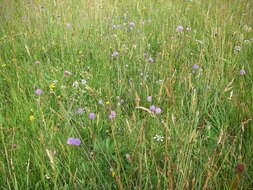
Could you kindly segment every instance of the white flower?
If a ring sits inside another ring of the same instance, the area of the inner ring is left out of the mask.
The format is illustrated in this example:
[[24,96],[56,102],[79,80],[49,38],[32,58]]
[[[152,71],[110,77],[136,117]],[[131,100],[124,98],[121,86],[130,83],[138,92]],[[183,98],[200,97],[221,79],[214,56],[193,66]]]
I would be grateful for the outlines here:
[[73,82],[72,86],[74,87],[78,87],[79,84],[78,81],[74,81],[76,82]]
[[157,135],[157,134],[152,138],[159,142],[163,142],[164,137],[160,135]]

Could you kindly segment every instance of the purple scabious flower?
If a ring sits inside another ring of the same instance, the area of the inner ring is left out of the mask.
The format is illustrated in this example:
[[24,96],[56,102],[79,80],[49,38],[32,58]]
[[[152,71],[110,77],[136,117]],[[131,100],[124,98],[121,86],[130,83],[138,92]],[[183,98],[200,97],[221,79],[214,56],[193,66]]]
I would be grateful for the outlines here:
[[240,70],[240,75],[245,75],[246,73],[247,72],[243,69]]
[[195,70],[199,68],[199,65],[198,64],[194,64],[192,67],[193,70]]
[[135,26],[135,22],[129,22],[129,26]]
[[112,119],[116,117],[116,112],[115,111],[111,111],[110,115],[109,116],[110,119]]
[[88,82],[84,79],[83,78],[80,82],[82,83],[80,84],[86,84]]
[[67,22],[66,27],[70,28],[72,26],[69,22],[68,24]]
[[161,108],[157,107],[156,109],[155,107],[155,112],[156,114],[160,114],[162,112]]
[[40,61],[34,61],[36,62],[33,64],[39,65],[37,64],[41,64]]
[[116,51],[115,50],[112,54],[113,57],[115,57],[119,56],[119,53]]
[[84,109],[82,108],[78,108],[76,111],[76,113],[83,113],[84,111]]
[[79,138],[68,138],[67,143],[67,144],[71,145],[78,146],[82,143],[81,142]]
[[143,54],[145,58],[146,57],[148,56],[148,53],[145,53]]
[[64,73],[66,75],[70,75],[73,74],[69,71],[65,70]]
[[178,31],[183,31],[184,30],[183,26],[179,26],[175,29]]
[[95,119],[96,115],[95,113],[91,112],[90,114],[89,112],[89,117],[91,120]]
[[40,89],[36,89],[35,92],[36,95],[40,95],[44,92]]
[[156,109],[157,108],[153,105],[151,105],[149,109],[150,111],[154,112]]
[[148,62],[153,63],[154,61],[154,59],[150,57],[148,60]]
[[147,99],[148,102],[152,102],[152,96],[148,96]]

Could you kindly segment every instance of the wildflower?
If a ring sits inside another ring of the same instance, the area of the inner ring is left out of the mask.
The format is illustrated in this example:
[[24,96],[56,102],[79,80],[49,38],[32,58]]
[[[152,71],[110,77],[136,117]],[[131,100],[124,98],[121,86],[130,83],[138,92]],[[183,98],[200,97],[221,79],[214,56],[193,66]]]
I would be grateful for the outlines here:
[[49,87],[50,89],[54,89],[56,87],[54,83],[50,84]]
[[179,26],[175,29],[178,31],[183,31],[184,30],[183,26]]
[[33,64],[39,65],[37,64],[41,64],[40,61],[34,61],[36,62]]
[[199,68],[198,64],[194,64],[192,67],[193,70],[195,70]]
[[69,71],[65,70],[64,73],[66,75],[70,75],[73,74]]
[[68,24],[67,22],[66,27],[70,28],[72,26],[69,22]]
[[67,143],[67,144],[77,146],[79,146],[81,142],[79,138],[68,138]]
[[98,104],[103,105],[103,101],[101,99],[100,101],[99,99]]
[[154,61],[154,59],[150,57],[148,60],[148,62],[153,63]]
[[235,52],[239,52],[241,49],[241,47],[239,46],[235,46],[234,49]]
[[148,53],[145,53],[143,54],[145,58],[146,57],[148,56]]
[[16,148],[17,146],[17,144],[12,144],[11,146],[12,148]]
[[148,96],[147,99],[148,102],[152,102],[152,96]]
[[116,112],[115,111],[111,111],[110,115],[109,116],[110,119],[112,119],[116,117]]
[[75,111],[78,113],[83,113],[84,111],[84,109],[83,108],[79,108]]
[[149,109],[150,111],[154,112],[156,109],[157,108],[153,105],[151,105]]
[[72,85],[74,87],[78,87],[79,84],[78,81],[74,81]]
[[114,51],[112,54],[113,57],[116,57],[120,54],[116,51]]
[[35,94],[40,95],[41,95],[43,91],[40,89],[36,89],[35,92]]
[[186,28],[187,31],[191,31],[191,28],[189,27]]
[[145,24],[144,21],[141,21],[140,24],[143,25]]
[[32,114],[31,116],[30,114],[29,119],[31,121],[35,120],[35,118]]
[[95,119],[96,116],[95,113],[91,112],[90,114],[89,112],[89,117],[91,120]]
[[131,157],[131,155],[127,153],[126,155],[125,153],[125,158],[129,160]]
[[135,26],[135,22],[131,22],[130,21],[129,26]]
[[159,135],[156,134],[153,138],[154,139],[155,139],[156,141],[163,142],[164,138],[163,136]]
[[156,109],[155,107],[155,112],[156,114],[160,114],[162,112],[161,108],[157,107]]
[[245,75],[246,73],[247,72],[243,69],[240,70],[240,75]]
[[86,84],[88,82],[84,79],[82,79],[81,82],[82,84]]
[[53,82],[54,84],[58,83],[58,80],[54,80]]

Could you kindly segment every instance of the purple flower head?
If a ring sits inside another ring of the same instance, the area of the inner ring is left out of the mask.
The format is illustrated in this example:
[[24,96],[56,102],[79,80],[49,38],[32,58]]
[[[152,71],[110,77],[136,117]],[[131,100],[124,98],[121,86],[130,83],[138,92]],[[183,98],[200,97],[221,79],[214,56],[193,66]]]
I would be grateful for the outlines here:
[[70,75],[73,74],[69,71],[65,70],[64,73],[66,75]]
[[116,117],[116,112],[115,111],[111,111],[110,115],[109,116],[110,119],[112,119]]
[[116,51],[115,50],[112,54],[113,57],[115,57],[119,56],[119,53]]
[[84,79],[82,79],[81,82],[82,84],[86,84],[88,82]]
[[93,112],[89,113],[89,117],[91,120],[95,119],[96,116],[95,113],[91,113]]
[[147,99],[148,102],[152,102],[152,96],[148,96]]
[[135,22],[129,22],[129,26],[135,26]]
[[33,64],[39,65],[37,64],[41,64],[40,61],[34,61],[36,62]]
[[141,21],[140,24],[143,25],[145,24],[144,21]]
[[146,57],[148,56],[148,53],[145,53],[143,54],[145,58]]
[[35,92],[36,95],[41,95],[43,91],[40,89],[36,89]]
[[247,72],[243,69],[240,70],[240,75],[245,75],[246,73]]
[[194,64],[192,67],[193,70],[195,70],[199,68],[198,64]]
[[68,138],[67,143],[67,144],[77,146],[79,146],[81,142],[79,138]]
[[154,59],[150,57],[148,60],[148,62],[153,63],[154,61]]
[[150,111],[154,112],[156,109],[157,108],[153,105],[151,105],[149,109]]
[[155,110],[156,115],[157,114],[160,114],[162,112],[161,108],[157,107]]
[[183,31],[184,30],[183,26],[179,26],[175,29],[178,31]]
[[84,109],[83,108],[79,108],[75,111],[78,113],[83,113],[84,111]]
[[16,148],[17,146],[17,144],[12,144],[11,146],[12,148]]
[[69,22],[68,24],[67,22],[66,27],[70,28],[72,26]]

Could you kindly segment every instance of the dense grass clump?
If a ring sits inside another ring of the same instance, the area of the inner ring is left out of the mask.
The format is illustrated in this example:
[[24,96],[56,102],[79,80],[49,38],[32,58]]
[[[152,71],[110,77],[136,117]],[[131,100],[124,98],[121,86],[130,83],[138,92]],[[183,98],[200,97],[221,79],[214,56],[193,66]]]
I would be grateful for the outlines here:
[[253,189],[253,63],[253,1],[247,0],[93,0],[2,0],[0,6],[0,189],[20,190],[27,189],[138,189],[143,190],[158,189],[207,189]]

